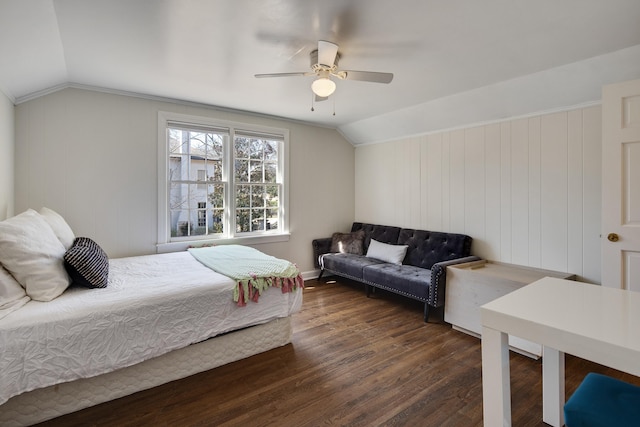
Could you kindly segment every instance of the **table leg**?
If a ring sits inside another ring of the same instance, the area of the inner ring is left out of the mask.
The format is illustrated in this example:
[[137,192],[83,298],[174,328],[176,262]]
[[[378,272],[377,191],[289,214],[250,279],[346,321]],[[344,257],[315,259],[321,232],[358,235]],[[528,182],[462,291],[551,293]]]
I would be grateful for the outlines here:
[[502,332],[486,327],[482,327],[482,372],[483,394],[483,414],[485,427],[511,426],[511,404],[508,335]]
[[543,357],[542,361],[543,367],[543,421],[555,427],[560,427],[564,425],[564,414],[563,409],[565,402],[565,372],[564,353],[555,349],[543,346]]

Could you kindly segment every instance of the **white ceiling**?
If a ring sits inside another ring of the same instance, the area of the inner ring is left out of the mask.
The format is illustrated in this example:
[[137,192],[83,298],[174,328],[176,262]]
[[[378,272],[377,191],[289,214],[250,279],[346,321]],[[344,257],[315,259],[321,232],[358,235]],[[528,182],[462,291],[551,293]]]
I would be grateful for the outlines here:
[[[336,128],[355,144],[390,139],[444,127],[597,101],[602,83],[640,76],[640,0],[319,0],[0,0],[0,89],[16,104],[57,87],[88,86],[182,100],[280,117]],[[309,70],[309,52],[316,48],[319,38],[340,44],[340,69],[392,72],[395,79],[388,85],[354,81],[338,81],[335,95],[311,109],[311,77],[256,79],[253,74]],[[459,107],[473,103],[473,109]]]

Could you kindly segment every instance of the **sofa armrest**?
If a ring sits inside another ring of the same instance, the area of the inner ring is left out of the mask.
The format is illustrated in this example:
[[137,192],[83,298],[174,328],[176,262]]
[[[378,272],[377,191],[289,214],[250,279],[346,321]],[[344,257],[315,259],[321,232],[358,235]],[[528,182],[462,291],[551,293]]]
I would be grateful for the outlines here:
[[440,307],[444,305],[446,289],[446,268],[449,266],[469,262],[481,260],[481,258],[476,256],[469,256],[436,263],[431,267],[431,285],[429,289],[429,298],[427,302],[431,307]]
[[314,239],[312,242],[313,251],[314,259],[314,265],[316,268],[320,268],[319,257],[324,254],[329,253],[331,248],[332,238],[321,238],[319,239]]

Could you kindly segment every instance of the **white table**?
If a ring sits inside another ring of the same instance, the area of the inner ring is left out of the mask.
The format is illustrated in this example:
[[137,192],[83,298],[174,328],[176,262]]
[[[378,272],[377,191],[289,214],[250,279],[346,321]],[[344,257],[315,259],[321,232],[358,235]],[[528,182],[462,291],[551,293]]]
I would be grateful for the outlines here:
[[513,335],[541,344],[543,348],[543,421],[553,426],[562,426],[564,422],[563,408],[565,401],[564,374],[564,354],[567,353],[635,375],[640,376],[640,292],[633,292],[547,277],[481,306],[482,336],[482,367],[484,427],[511,426],[510,381],[508,335]]

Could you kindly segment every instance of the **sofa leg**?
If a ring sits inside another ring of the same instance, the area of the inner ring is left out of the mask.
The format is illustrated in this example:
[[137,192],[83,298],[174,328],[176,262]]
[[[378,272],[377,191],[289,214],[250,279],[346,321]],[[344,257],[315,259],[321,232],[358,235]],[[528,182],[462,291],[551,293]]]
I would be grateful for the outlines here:
[[429,306],[428,303],[425,303],[424,308],[424,322],[427,323],[428,323],[429,310]]
[[375,294],[377,288],[378,287],[366,284],[365,283],[366,297],[370,297],[371,294]]

